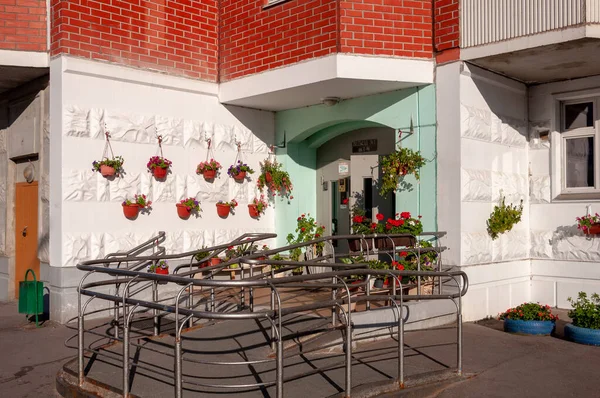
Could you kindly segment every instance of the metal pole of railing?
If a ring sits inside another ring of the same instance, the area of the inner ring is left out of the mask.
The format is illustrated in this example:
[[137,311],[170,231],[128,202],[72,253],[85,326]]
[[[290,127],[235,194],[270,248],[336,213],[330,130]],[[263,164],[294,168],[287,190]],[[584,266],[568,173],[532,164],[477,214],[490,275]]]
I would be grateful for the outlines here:
[[193,285],[193,283],[189,283],[189,284],[185,286],[179,290],[175,300],[175,330],[178,330],[179,326],[179,303],[182,293],[192,285]]
[[123,397],[127,398],[129,395],[129,335],[130,321],[134,314],[136,309],[140,305],[136,304],[126,318],[124,316],[124,328],[123,332],[124,336],[123,343]]
[[[249,301],[250,311],[253,312],[254,310],[254,290],[251,286],[249,289]],[[253,264],[249,264],[249,269],[250,277],[252,280],[253,276]],[[241,268],[242,267],[241,271],[243,274],[243,263],[240,263]]]
[[[421,272],[421,262],[420,251],[421,246],[419,242],[417,245],[417,271]],[[418,276],[417,279],[417,294],[420,295],[421,293],[421,276]]]
[[455,281],[458,287],[458,299],[457,322],[457,374],[462,377],[462,305],[461,286],[460,282],[454,277],[452,277]]
[[348,302],[347,312],[346,317],[346,356],[346,364],[345,371],[346,369],[345,380],[345,389],[346,397],[351,397],[352,377],[352,332],[351,309],[351,300],[349,287],[343,279],[339,277],[335,277],[341,282],[342,282],[346,290]]
[[85,378],[84,369],[84,320],[85,312],[87,305],[97,296],[93,296],[87,300],[82,309],[79,316],[78,333],[78,378],[79,386],[83,386]]
[[[270,333],[271,341],[271,350],[275,349],[275,326],[272,322],[271,325],[271,335]],[[275,310],[275,293],[273,289],[271,289],[270,298],[270,309],[273,314]],[[271,265],[271,276],[272,280],[274,278],[274,274],[273,265]]]
[[182,373],[182,363],[183,365],[182,356],[182,344],[181,337],[182,329],[186,322],[192,318],[192,315],[188,315],[182,322],[180,327],[176,329],[175,347],[174,345],[175,354],[174,358],[175,396],[177,398],[182,398]]
[[[160,332],[160,319],[158,315],[158,311],[157,309],[153,309],[153,332],[154,336],[158,336]],[[157,281],[153,281],[152,299],[154,303],[158,303],[158,283]]]
[[[216,300],[215,290],[214,287],[211,287],[210,292],[210,310],[211,312],[215,312],[216,306],[215,300]],[[210,279],[211,281],[214,280],[214,274],[211,274]]]
[[282,320],[281,311],[282,313],[281,299],[280,295],[274,284],[270,281],[267,281],[271,288],[275,292],[275,296],[277,303],[277,315],[278,319],[277,324],[277,329],[278,336],[277,341],[276,364],[276,398],[284,398],[283,391],[283,346],[282,324]]
[[[78,294],[78,381],[80,387],[84,382],[84,314],[83,309],[81,303],[81,292],[84,280],[95,271],[90,271],[83,276],[80,282],[79,286],[77,290]],[[88,302],[91,300],[89,298]]]

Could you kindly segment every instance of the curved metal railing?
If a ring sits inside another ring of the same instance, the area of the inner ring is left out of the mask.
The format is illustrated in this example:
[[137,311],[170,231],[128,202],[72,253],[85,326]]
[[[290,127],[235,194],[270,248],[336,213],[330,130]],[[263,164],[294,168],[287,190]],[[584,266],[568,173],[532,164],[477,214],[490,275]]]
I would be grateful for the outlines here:
[[[446,248],[437,244],[444,233],[430,233],[415,237],[416,241],[428,236],[437,240],[434,247],[401,248],[417,255],[420,268],[420,254],[431,251],[438,253],[438,271],[419,271],[373,270],[365,263],[348,264],[335,261],[357,253],[336,254],[333,249],[307,261],[272,260],[267,257],[298,248],[306,249],[322,243],[331,249],[335,240],[358,238],[354,235],[326,237],[266,251],[253,252],[252,243],[274,238],[276,234],[245,234],[228,243],[178,254],[167,255],[157,242],[165,236],[162,231],[158,236],[124,254],[114,253],[104,259],[81,262],[77,267],[86,272],[78,287],[78,379],[80,386],[85,382],[84,361],[86,352],[100,353],[98,348],[85,348],[85,333],[123,342],[123,396],[129,393],[129,368],[133,361],[129,357],[129,347],[137,344],[131,341],[131,324],[136,315],[150,311],[154,326],[152,335],[157,336],[160,332],[161,317],[172,315],[175,319],[173,356],[175,360],[174,378],[175,396],[180,397],[183,389],[182,370],[184,361],[216,365],[242,365],[275,362],[276,380],[249,384],[207,384],[186,378],[186,384],[210,388],[243,389],[276,386],[277,397],[283,397],[284,374],[283,337],[283,317],[313,311],[331,309],[331,325],[335,328],[338,322],[346,330],[344,343],[346,376],[346,395],[350,396],[352,381],[352,304],[364,303],[367,311],[372,302],[389,302],[397,321],[398,351],[398,382],[401,387],[404,382],[404,325],[403,304],[412,300],[450,300],[456,304],[457,340],[457,373],[462,373],[462,296],[468,291],[468,277],[463,271],[441,271],[441,254]],[[186,324],[192,326],[194,320],[213,321],[239,321],[248,319],[265,320],[270,324],[270,343],[275,352],[274,358],[255,361],[207,361],[191,358],[184,358],[181,335]],[[85,315],[97,315],[108,309],[85,312],[92,300],[101,300],[114,304],[113,335],[85,329]],[[394,238],[412,236],[404,234],[360,236],[362,254],[385,256],[393,259],[400,248],[395,245]],[[299,305],[286,305],[281,293],[286,289],[317,289],[331,292],[330,299]],[[420,283],[416,295],[403,294],[403,278],[415,277],[418,282],[423,278],[437,279],[439,288],[436,294],[421,295]],[[229,247],[249,244],[250,248],[248,253],[216,265],[202,267],[207,260],[217,256]],[[139,265],[156,262],[162,260],[181,260],[169,276],[140,271]],[[387,294],[371,294],[370,277],[386,276],[394,281]],[[299,267],[323,267],[323,272],[308,275],[275,277],[279,273]],[[254,289],[267,289],[270,293],[270,306],[266,308],[254,308]],[[239,264],[240,280],[219,280],[214,278],[233,264]],[[240,305],[236,311],[218,311],[217,300],[227,301],[239,295]],[[353,278],[364,276],[364,293],[352,294],[357,285],[349,286]],[[443,293],[441,287],[444,279],[454,281],[455,292]],[[376,249],[376,239],[386,239],[392,243],[388,248]],[[106,275],[109,279],[85,282],[92,275]],[[140,297],[147,286],[152,286],[152,297]],[[113,285],[117,287],[115,295],[101,289]],[[171,292],[169,296],[159,299],[158,289]],[[196,261],[196,254],[209,251],[210,255]],[[269,272],[253,273],[266,265],[271,265]],[[138,255],[149,249],[156,251],[151,255]],[[283,266],[281,270],[274,270],[272,265]],[[145,364],[137,362],[136,367],[143,369]],[[199,305],[206,305],[204,310],[199,310]]]

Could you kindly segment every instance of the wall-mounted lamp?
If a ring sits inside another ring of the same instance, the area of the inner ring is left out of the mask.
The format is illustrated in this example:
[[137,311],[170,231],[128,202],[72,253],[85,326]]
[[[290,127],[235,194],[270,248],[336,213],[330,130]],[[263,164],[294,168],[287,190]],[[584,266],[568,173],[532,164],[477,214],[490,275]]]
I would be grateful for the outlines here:
[[321,102],[327,106],[333,106],[339,103],[342,100],[338,97],[325,97],[327,98],[322,98]]

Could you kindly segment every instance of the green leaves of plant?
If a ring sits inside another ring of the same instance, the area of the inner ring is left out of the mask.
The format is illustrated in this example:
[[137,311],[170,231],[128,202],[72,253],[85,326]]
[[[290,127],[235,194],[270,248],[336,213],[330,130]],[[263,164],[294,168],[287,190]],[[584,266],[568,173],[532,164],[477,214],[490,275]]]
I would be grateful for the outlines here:
[[581,291],[578,295],[578,300],[573,300],[570,296],[568,299],[569,303],[572,305],[573,309],[569,311],[568,315],[572,320],[573,325],[579,327],[593,329],[600,329],[600,296],[596,293],[592,294],[590,299],[585,292]]
[[490,215],[490,217],[487,221],[487,231],[493,240],[497,239],[499,235],[512,229],[513,225],[521,221],[521,219],[523,208],[523,201],[522,199],[519,206],[505,204],[505,199],[504,195],[501,199],[500,204],[494,207],[494,211]]

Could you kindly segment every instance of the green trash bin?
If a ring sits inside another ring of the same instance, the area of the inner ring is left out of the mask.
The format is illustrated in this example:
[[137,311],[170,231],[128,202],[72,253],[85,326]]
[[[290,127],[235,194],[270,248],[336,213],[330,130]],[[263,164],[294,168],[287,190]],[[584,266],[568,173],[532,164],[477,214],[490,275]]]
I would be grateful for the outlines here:
[[[19,302],[18,307],[19,313],[29,315],[35,315],[36,321],[36,327],[39,327],[38,316],[39,314],[43,314],[44,310],[43,305],[43,282],[37,280],[35,273],[32,269],[28,269],[25,275],[25,281],[19,282]],[[32,281],[27,281],[29,273],[31,273],[33,277]]]

